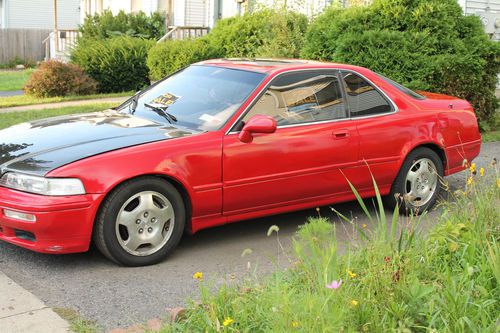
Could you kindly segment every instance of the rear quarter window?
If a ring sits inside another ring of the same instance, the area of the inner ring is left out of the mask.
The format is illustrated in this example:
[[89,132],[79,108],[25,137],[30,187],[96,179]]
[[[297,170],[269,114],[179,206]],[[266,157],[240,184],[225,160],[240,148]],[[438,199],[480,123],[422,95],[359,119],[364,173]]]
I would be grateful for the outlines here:
[[369,82],[359,75],[351,72],[342,72],[343,79],[346,93],[346,97],[348,104],[351,118],[369,116],[393,112],[393,108],[389,101]]

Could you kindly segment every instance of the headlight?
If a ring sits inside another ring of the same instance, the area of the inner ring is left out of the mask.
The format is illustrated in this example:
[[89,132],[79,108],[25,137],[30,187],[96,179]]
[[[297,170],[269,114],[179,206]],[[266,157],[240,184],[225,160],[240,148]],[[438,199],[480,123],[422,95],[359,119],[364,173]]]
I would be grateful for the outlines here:
[[5,173],[0,180],[0,186],[2,186],[18,190],[32,193],[50,196],[57,196],[78,195],[85,194],[85,190],[81,180],[72,178],[65,179],[61,178],[47,178],[16,173],[12,172]]

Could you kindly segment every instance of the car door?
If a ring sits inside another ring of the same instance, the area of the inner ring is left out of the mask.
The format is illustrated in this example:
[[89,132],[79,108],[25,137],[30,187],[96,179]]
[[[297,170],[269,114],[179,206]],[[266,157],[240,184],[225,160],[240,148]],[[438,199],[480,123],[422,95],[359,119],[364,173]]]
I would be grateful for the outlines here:
[[[225,216],[288,205],[300,204],[330,198],[350,190],[341,171],[356,164],[358,160],[358,137],[356,127],[349,121],[337,70],[331,70],[297,71],[282,74],[274,78],[232,130],[224,137],[223,150],[223,208]],[[251,143],[243,143],[238,138],[238,131],[251,117],[259,114],[273,117],[277,123],[276,133],[266,134],[255,134]]]

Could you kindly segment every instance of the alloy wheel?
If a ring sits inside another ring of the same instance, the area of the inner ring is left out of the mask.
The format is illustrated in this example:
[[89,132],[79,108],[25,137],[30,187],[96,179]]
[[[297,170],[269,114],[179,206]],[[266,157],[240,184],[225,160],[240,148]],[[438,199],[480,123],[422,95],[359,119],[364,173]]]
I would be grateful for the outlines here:
[[405,184],[405,200],[415,207],[421,207],[428,203],[434,195],[438,186],[438,175],[436,171],[436,167],[432,160],[426,158],[422,158],[415,161],[410,168],[407,174]]
[[115,225],[116,236],[121,247],[129,253],[135,256],[148,256],[162,249],[171,237],[174,228],[175,218],[175,214],[171,203],[163,194],[153,191],[143,191],[132,196],[124,203],[119,211]]

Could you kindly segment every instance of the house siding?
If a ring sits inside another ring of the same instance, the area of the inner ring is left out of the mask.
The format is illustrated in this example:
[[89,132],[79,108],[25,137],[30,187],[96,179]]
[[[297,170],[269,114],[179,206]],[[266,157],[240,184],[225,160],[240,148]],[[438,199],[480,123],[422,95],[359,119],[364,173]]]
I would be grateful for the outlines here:
[[185,24],[188,26],[206,26],[206,4],[207,0],[185,0],[186,8],[186,20]]
[[293,1],[275,0],[261,0],[257,2],[257,6],[264,6],[270,8],[282,8],[285,4],[287,9],[301,13],[311,18],[321,13],[331,4],[332,0],[309,0],[303,1],[297,0]]
[[5,22],[5,17],[4,4],[4,0],[0,0],[0,28],[4,28]]
[[490,35],[492,40],[500,41],[500,27],[498,23],[500,20],[500,0],[458,0],[464,11],[465,15],[476,15],[480,16],[483,23],[485,27],[485,31]]
[[208,4],[208,0],[174,0],[174,25],[179,26],[208,26],[209,16],[208,11],[209,7]]
[[[49,0],[4,0],[5,12],[5,28],[45,29],[50,29],[54,27],[53,16],[53,1]],[[70,30],[77,28],[80,21],[80,0],[65,0],[63,1],[58,1],[58,28]]]
[[466,14],[474,14],[478,11],[488,11],[493,12],[500,13],[500,0],[462,0],[460,2]]

